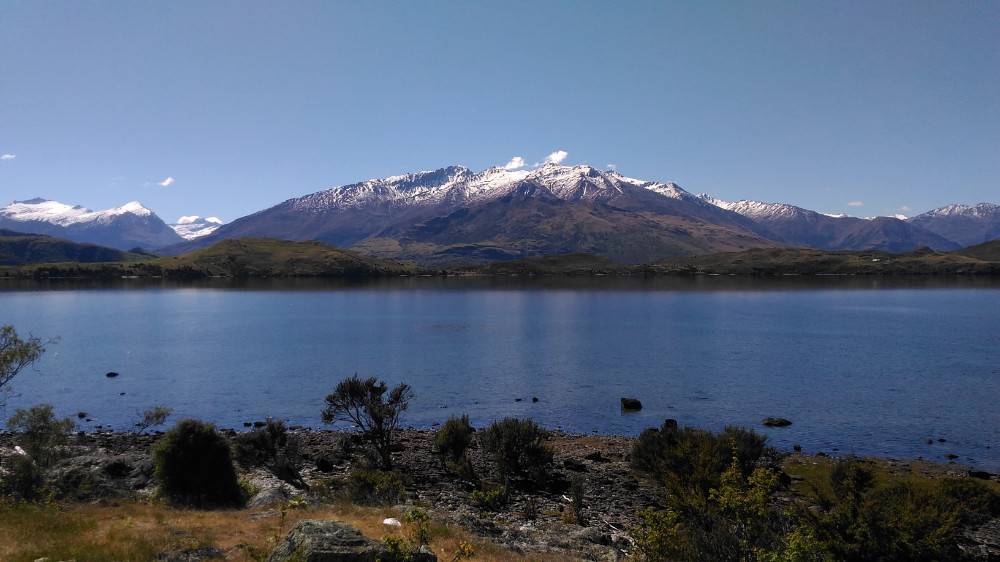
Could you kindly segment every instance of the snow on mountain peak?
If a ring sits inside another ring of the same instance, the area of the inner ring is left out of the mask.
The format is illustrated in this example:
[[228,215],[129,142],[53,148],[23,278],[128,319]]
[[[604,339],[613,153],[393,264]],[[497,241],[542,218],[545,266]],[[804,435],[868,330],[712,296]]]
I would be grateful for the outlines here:
[[154,213],[137,201],[133,201],[119,207],[100,211],[94,211],[78,205],[74,206],[59,202],[38,198],[22,201],[15,201],[0,210],[0,215],[10,220],[21,222],[45,222],[61,226],[92,222],[107,223],[112,221],[117,217],[128,214],[143,217],[151,217]]
[[169,225],[178,235],[187,240],[192,240],[210,234],[225,223],[217,217],[203,217],[196,215],[180,216],[176,223]]
[[980,218],[994,216],[1000,214],[1000,205],[984,202],[973,205],[953,204],[938,208],[927,212],[923,215],[938,217],[960,216]]
[[772,203],[750,200],[728,201],[719,199],[707,194],[700,194],[699,197],[705,201],[718,207],[735,212],[752,219],[767,219],[797,216],[805,211],[800,208],[792,205],[779,203]]

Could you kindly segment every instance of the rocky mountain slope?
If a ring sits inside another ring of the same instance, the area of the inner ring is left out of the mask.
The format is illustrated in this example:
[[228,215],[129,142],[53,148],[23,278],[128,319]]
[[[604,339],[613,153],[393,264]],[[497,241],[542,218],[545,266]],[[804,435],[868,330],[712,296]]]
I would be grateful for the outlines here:
[[210,234],[219,228],[224,222],[220,219],[216,217],[202,217],[195,215],[189,216],[182,216],[176,222],[169,225],[177,234],[186,240],[193,240]]
[[1000,205],[989,203],[980,203],[975,205],[950,205],[927,212],[908,219],[909,223],[930,231],[964,246],[972,245],[1000,238]]
[[99,211],[43,199],[32,199],[24,201],[15,201],[0,210],[0,227],[19,232],[55,236],[76,242],[97,244],[123,250],[139,247],[149,249],[162,247],[184,241],[181,237],[154,213],[136,201],[115,208]]
[[753,222],[738,214],[709,204],[672,183],[638,180],[588,166],[564,166],[548,164],[533,170],[506,170],[494,167],[478,173],[458,166],[367,181],[334,188],[291,200],[224,225],[208,236],[173,248],[176,253],[224,239],[248,236],[302,240],[315,239],[378,256],[418,260],[427,263],[455,261],[483,261],[579,251],[601,254],[622,261],[647,261],[664,256],[714,252],[775,245],[758,232]]
[[815,248],[825,250],[878,250],[890,252],[903,252],[925,247],[943,251],[957,249],[962,245],[915,224],[892,217],[878,217],[867,219],[845,216],[832,216],[790,205],[744,200],[732,202],[718,199],[702,194],[703,199],[719,207],[741,214],[754,222],[771,239],[791,246]]

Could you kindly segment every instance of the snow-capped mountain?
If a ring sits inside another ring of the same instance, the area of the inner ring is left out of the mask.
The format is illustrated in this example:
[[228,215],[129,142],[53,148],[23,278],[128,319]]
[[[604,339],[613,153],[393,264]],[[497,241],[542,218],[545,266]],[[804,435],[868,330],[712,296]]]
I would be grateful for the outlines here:
[[95,211],[83,207],[38,198],[24,201],[15,201],[0,210],[0,227],[19,232],[42,234],[64,238],[77,242],[87,242],[120,249],[142,248],[157,248],[180,242],[182,239],[153,212],[136,201],[110,209]]
[[202,217],[195,215],[178,217],[177,222],[169,225],[176,233],[186,240],[191,240],[209,235],[225,223],[217,217]]
[[773,240],[796,246],[810,247],[827,250],[864,250],[873,249],[894,252],[908,251],[923,247],[929,247],[936,250],[953,250],[962,246],[957,243],[918,225],[906,222],[897,217],[876,217],[865,219],[840,215],[830,215],[820,213],[792,205],[745,200],[729,202],[702,193],[701,198],[714,205],[740,214],[752,220]]
[[172,249],[180,252],[227,238],[248,236],[319,240],[381,256],[431,261],[454,259],[499,259],[532,255],[577,252],[601,253],[624,261],[648,261],[665,256],[741,249],[774,244],[757,233],[751,220],[703,201],[673,183],[641,180],[584,165],[572,166],[548,164],[531,170],[511,170],[495,167],[478,172],[459,166],[376,179],[340,186],[293,199],[222,226],[210,235]]
[[965,205],[955,204],[935,209],[908,219],[909,223],[916,225],[959,243],[964,246],[973,245],[1000,238],[1000,205],[992,203],[980,203],[975,205]]

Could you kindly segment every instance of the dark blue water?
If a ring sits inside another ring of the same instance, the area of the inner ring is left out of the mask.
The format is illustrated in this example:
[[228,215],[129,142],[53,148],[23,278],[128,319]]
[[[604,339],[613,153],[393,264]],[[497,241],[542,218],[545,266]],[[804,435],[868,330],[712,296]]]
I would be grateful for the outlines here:
[[[875,281],[832,281],[819,285],[785,282],[667,281],[657,282],[598,280],[561,283],[441,280],[433,279],[355,286],[280,283],[255,287],[82,288],[0,285],[0,321],[43,337],[60,337],[34,371],[22,374],[7,401],[7,411],[45,401],[67,416],[86,410],[95,420],[82,426],[128,427],[148,405],[165,404],[179,417],[199,417],[229,427],[271,416],[319,427],[324,395],[343,377],[355,373],[410,383],[418,395],[404,421],[426,427],[453,414],[469,413],[477,425],[507,415],[531,417],[544,425],[572,431],[634,434],[669,417],[683,424],[712,428],[734,423],[761,429],[780,447],[802,444],[804,450],[942,459],[947,452],[961,455],[959,462],[1000,469],[1000,290],[996,286],[886,287]],[[623,415],[618,408],[621,396],[637,396],[645,404],[642,413]],[[794,421],[786,430],[759,428],[761,418],[774,415]],[[122,376],[108,380],[103,374],[113,370]]]

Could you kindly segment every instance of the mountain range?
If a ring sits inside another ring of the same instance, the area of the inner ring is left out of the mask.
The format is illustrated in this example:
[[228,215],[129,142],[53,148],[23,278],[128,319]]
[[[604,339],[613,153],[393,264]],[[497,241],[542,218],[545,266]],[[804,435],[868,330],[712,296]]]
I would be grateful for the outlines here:
[[183,217],[172,228],[138,202],[99,212],[39,199],[15,203],[0,209],[0,228],[62,236],[71,240],[98,243],[122,249],[140,246],[172,255],[196,249],[227,239],[250,237],[321,241],[377,257],[410,260],[427,264],[492,261],[578,252],[594,254],[629,263],[651,262],[667,257],[788,246],[833,250],[873,250],[900,252],[923,247],[946,251],[1000,237],[1000,206],[986,202],[975,206],[952,205],[911,218],[877,217],[868,219],[827,215],[787,204],[720,200],[707,195],[694,195],[674,183],[642,180],[584,165],[570,166],[547,164],[527,171],[494,167],[478,172],[459,166],[376,179],[340,186],[295,198],[225,224],[213,218]]

